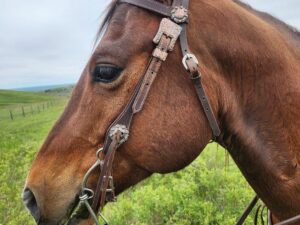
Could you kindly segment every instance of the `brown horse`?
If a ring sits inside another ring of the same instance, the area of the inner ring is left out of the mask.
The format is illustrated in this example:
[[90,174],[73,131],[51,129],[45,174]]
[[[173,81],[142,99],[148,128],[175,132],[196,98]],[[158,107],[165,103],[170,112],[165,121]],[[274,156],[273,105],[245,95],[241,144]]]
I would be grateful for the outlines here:
[[[300,34],[290,27],[269,15],[254,10],[238,1],[208,0],[191,0],[188,34],[190,47],[201,61],[200,68],[203,75],[203,83],[222,132],[218,142],[228,150],[250,184],[273,214],[274,220],[280,221],[296,215],[300,213],[300,171],[298,165],[300,157]],[[152,39],[156,34],[161,17],[148,11],[126,4],[116,4],[115,0],[111,5],[102,30],[107,28],[99,44],[86,67],[63,114],[50,133],[34,161],[27,179],[24,197],[28,207],[39,224],[58,224],[68,216],[69,210],[75,204],[82,179],[88,169],[95,161],[95,150],[103,145],[106,130],[126,105],[147,63],[153,48]],[[178,44],[163,66],[153,85],[142,112],[134,118],[129,139],[116,153],[113,169],[117,194],[155,173],[167,173],[183,169],[196,158],[212,137],[209,125],[195,93],[193,86],[181,63],[181,54]],[[95,189],[99,171],[89,179],[89,186]],[[81,219],[77,224],[92,224],[90,219]],[[100,72],[103,79],[97,79]],[[162,1],[167,5],[172,1]]]

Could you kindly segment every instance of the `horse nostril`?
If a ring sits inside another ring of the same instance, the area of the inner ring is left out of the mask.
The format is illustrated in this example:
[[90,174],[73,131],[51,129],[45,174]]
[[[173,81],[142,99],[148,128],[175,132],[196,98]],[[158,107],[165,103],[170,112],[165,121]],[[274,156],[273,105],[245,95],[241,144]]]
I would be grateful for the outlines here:
[[40,218],[40,214],[37,203],[36,199],[33,193],[29,188],[25,188],[24,192],[23,193],[23,201],[26,207],[27,207],[34,218],[36,222],[38,222]]

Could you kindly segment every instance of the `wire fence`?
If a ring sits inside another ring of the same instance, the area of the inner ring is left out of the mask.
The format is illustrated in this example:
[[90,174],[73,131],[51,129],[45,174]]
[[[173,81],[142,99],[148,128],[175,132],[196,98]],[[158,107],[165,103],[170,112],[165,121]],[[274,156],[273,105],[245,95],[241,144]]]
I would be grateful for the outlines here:
[[19,118],[25,118],[32,115],[38,114],[56,105],[62,101],[55,100],[53,101],[49,101],[40,103],[30,104],[20,105],[16,105],[11,107],[7,107],[3,109],[0,110],[0,120],[11,120],[11,121],[15,120]]

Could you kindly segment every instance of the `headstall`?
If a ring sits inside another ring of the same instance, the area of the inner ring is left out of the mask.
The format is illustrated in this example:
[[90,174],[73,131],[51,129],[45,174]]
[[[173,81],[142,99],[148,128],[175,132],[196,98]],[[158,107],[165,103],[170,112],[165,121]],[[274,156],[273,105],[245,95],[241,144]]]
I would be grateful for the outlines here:
[[[214,137],[220,136],[220,130],[212,109],[208,98],[203,88],[201,80],[201,75],[198,65],[199,63],[195,55],[191,53],[188,45],[186,28],[189,17],[188,5],[189,7],[189,0],[174,0],[172,6],[168,6],[153,0],[119,0],[117,4],[125,3],[139,7],[155,13],[163,17],[160,24],[158,31],[153,40],[156,45],[148,65],[142,77],[136,87],[132,96],[123,111],[111,125],[108,129],[103,147],[97,153],[97,161],[89,170],[84,177],[81,188],[80,206],[85,206],[88,210],[91,216],[97,225],[101,225],[97,217],[97,212],[106,224],[109,224],[101,212],[106,202],[115,201],[116,199],[112,173],[112,166],[116,150],[124,143],[128,140],[130,127],[133,116],[141,111],[154,81],[162,64],[167,58],[169,53],[173,50],[178,39],[180,39],[180,43],[183,56],[182,62],[184,67],[190,75],[190,78],[194,85],[199,99],[212,131]],[[89,177],[100,165],[101,171],[97,184],[96,192],[87,187],[87,181]]]
[[[167,58],[169,53],[173,50],[178,39],[180,40],[181,51],[183,55],[182,62],[184,67],[189,74],[208,122],[212,130],[213,137],[217,138],[221,132],[207,96],[202,85],[201,78],[201,73],[199,69],[199,62],[194,54],[189,49],[187,37],[187,26],[189,18],[189,0],[173,0],[172,6],[168,6],[159,2],[152,0],[118,0],[117,4],[126,3],[152,12],[163,17],[160,24],[158,31],[153,40],[156,45],[149,62],[128,103],[122,112],[110,126],[107,132],[103,147],[97,151],[97,161],[88,171],[85,175],[81,187],[80,201],[76,209],[81,211],[84,206],[97,225],[101,225],[97,217],[98,213],[106,225],[108,222],[101,212],[106,202],[115,201],[116,199],[113,179],[112,168],[114,157],[117,149],[129,139],[129,132],[133,116],[142,110],[146,99],[162,64]],[[87,181],[91,174],[99,167],[101,171],[95,192],[91,189],[87,187]],[[250,212],[246,210],[238,224],[242,224],[247,216]],[[258,198],[253,200],[250,209],[257,202]],[[69,218],[76,217],[76,210]]]

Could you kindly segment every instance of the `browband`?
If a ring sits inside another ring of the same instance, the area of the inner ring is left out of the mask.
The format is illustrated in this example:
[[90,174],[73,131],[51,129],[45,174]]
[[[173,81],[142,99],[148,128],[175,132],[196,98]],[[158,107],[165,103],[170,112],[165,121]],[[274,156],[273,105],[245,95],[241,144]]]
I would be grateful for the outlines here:
[[148,10],[159,14],[167,17],[171,17],[171,15],[172,7],[162,4],[156,1],[150,0],[120,0],[117,2],[122,3],[127,3],[136,6],[140,8],[143,8]]

